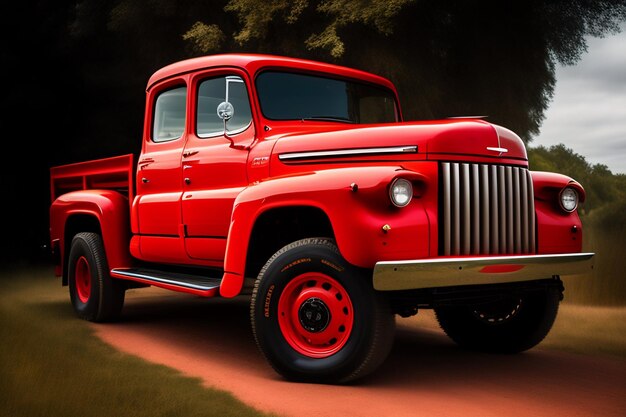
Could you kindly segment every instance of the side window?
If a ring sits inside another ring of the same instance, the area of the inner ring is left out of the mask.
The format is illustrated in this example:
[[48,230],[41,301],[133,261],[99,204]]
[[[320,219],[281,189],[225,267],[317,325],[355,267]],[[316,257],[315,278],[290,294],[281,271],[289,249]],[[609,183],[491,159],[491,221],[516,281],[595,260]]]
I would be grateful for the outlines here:
[[173,89],[167,90],[159,94],[154,105],[154,111],[152,131],[152,140],[155,142],[163,142],[176,139],[181,137],[184,131],[185,125],[186,101],[187,91],[186,87],[178,87]]
[[224,120],[218,116],[218,107],[225,102],[230,103],[229,109],[232,115],[226,122],[226,133],[231,134],[235,134],[244,131],[250,124],[252,120],[250,105],[246,87],[243,79],[237,76],[223,76],[202,81],[199,86],[198,93],[198,99],[196,123],[196,131],[199,138],[208,137],[220,135],[224,133]]

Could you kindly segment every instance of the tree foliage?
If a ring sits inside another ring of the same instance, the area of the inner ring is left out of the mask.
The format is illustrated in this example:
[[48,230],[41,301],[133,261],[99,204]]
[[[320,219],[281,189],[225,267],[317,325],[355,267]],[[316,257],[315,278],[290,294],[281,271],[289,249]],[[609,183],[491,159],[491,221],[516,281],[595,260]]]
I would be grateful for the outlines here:
[[[553,94],[555,64],[575,64],[586,49],[586,35],[600,36],[617,31],[619,22],[626,19],[626,4],[620,0],[526,1],[485,0],[480,2],[448,0],[434,2],[423,0],[270,0],[229,0],[223,10],[236,15],[239,26],[231,33],[225,32],[232,42],[230,49],[249,48],[256,51],[324,59],[378,73],[392,79],[398,86],[406,118],[419,119],[466,115],[488,115],[491,121],[511,127],[529,142],[538,132]],[[202,48],[196,43],[193,50],[199,54],[216,50]]]
[[324,60],[377,73],[391,79],[398,88],[405,118],[409,120],[468,115],[486,115],[490,121],[509,127],[528,142],[537,134],[552,96],[555,82],[554,73],[557,63],[574,64],[586,49],[586,36],[602,36],[617,31],[620,22],[626,20],[626,4],[621,0],[525,0],[468,2],[463,0],[443,0],[435,2],[423,0],[182,0],[175,2],[164,0],[82,0],[75,3],[73,16],[68,21],[71,48],[85,58],[85,72],[89,84],[111,84],[129,91],[144,82],[155,69],[179,59],[196,55],[225,52],[259,52]]
[[605,164],[589,164],[584,157],[562,144],[547,148],[542,146],[528,149],[530,168],[537,171],[559,172],[572,177],[584,185],[586,193],[586,200],[582,203],[580,212],[587,220],[600,227],[608,229],[617,224],[626,231],[626,174],[613,174]]

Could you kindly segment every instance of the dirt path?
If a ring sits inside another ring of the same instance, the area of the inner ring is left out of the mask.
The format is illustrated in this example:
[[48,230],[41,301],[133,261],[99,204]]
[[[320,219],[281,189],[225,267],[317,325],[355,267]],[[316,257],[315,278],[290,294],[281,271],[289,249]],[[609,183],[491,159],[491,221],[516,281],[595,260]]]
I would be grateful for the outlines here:
[[207,300],[150,289],[129,293],[122,323],[94,326],[99,337],[122,351],[177,369],[187,375],[201,378],[205,385],[227,390],[255,408],[287,416],[464,416],[497,417],[532,416],[624,416],[626,408],[626,360],[587,356],[536,349],[521,355],[503,356],[464,352],[451,343],[441,332],[430,328],[432,321],[425,317],[426,327],[418,328],[416,320],[401,320],[392,354],[378,372],[354,386],[330,386],[290,383],[283,380],[272,370],[257,350],[249,328],[247,303]]

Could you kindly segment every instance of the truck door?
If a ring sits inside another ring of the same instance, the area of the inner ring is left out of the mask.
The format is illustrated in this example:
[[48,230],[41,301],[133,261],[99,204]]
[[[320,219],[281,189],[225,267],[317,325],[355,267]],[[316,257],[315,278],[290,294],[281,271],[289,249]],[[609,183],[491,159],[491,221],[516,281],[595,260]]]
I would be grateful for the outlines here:
[[170,262],[182,261],[187,258],[180,229],[181,217],[180,203],[182,192],[181,155],[186,137],[185,131],[187,108],[187,87],[183,78],[169,81],[164,85],[155,87],[148,95],[142,152],[138,162],[136,179],[137,189],[137,197],[132,209],[137,214],[140,252],[139,257],[146,260]]
[[[243,73],[219,71],[221,72],[208,72],[196,77],[192,85],[197,97],[192,106],[193,127],[187,138],[182,157],[183,192],[182,199],[182,217],[185,235],[185,247],[189,257],[210,261],[217,266],[222,266],[224,257],[233,204],[236,197],[248,184],[246,165],[248,154],[247,146],[236,145],[243,143],[252,144],[255,132],[248,92]],[[226,123],[219,114],[226,115]]]

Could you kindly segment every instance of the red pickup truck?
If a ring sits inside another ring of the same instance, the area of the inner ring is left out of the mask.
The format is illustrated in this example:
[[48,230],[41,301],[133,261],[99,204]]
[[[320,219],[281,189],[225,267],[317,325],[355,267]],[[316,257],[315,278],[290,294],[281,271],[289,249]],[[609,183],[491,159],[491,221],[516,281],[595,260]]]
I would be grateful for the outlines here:
[[151,285],[206,297],[249,295],[252,330],[259,348],[276,371],[292,380],[335,383],[353,380],[373,371],[386,357],[394,340],[395,314],[409,316],[424,308],[433,308],[444,331],[461,346],[481,351],[519,352],[537,345],[551,329],[563,293],[561,276],[591,269],[593,253],[581,253],[582,231],[576,205],[586,196],[579,182],[560,174],[530,171],[523,141],[511,131],[476,117],[405,123],[394,85],[386,79],[366,72],[318,62],[266,55],[228,54],[197,58],[175,63],[157,71],[148,81],[141,153],[137,161],[129,155],[51,168],[51,246],[56,258],[56,273],[67,286],[76,315],[91,321],[113,320],[121,313],[126,289]]

